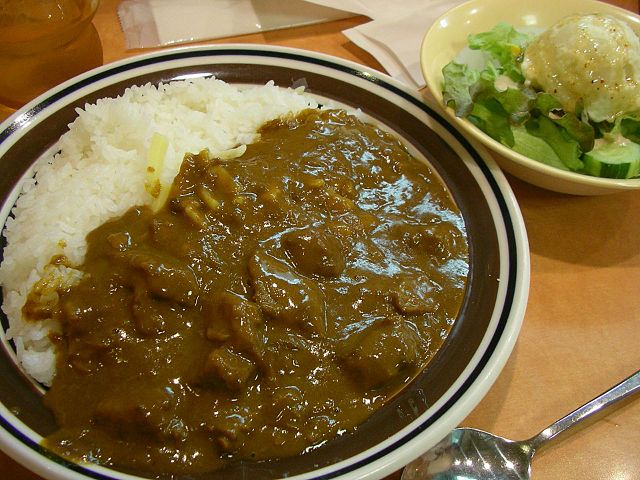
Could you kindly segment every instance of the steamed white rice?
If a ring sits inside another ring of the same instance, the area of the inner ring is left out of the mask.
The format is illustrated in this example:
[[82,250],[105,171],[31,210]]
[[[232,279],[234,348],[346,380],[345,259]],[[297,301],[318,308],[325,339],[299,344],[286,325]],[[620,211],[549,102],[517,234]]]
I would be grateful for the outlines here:
[[[27,181],[3,233],[7,240],[3,262],[0,266],[0,282],[4,296],[3,310],[9,320],[8,336],[16,343],[18,359],[27,373],[43,384],[50,384],[55,374],[55,351],[48,334],[57,327],[52,320],[24,322],[21,311],[28,294],[34,284],[53,272],[45,268],[54,255],[65,255],[74,266],[82,263],[86,250],[85,236],[107,220],[122,214],[132,206],[151,203],[152,198],[144,189],[148,147],[153,133],[164,135],[169,143],[161,178],[163,183],[170,183],[178,171],[185,153],[209,149],[213,154],[257,140],[256,131],[264,122],[309,107],[316,108],[318,104],[301,90],[283,89],[270,83],[264,86],[239,89],[218,80],[201,78],[156,86],[148,85],[129,88],[120,98],[100,100],[77,110],[78,116],[58,142],[55,155],[40,160],[34,178]],[[53,274],[61,281],[76,282],[79,272],[57,266]]]

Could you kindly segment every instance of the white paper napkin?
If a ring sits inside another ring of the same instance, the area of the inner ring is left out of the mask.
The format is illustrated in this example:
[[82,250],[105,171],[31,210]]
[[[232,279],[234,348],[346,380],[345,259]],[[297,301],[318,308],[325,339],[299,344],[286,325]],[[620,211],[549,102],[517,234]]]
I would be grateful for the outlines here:
[[465,0],[406,0],[392,3],[387,0],[307,0],[317,4],[334,8],[339,8],[370,17],[372,21],[343,32],[349,39],[375,57],[390,75],[416,88],[422,88],[425,84],[420,66],[420,48],[424,35],[438,17]]
[[347,11],[361,15],[367,16],[374,20],[384,20],[396,17],[402,17],[410,13],[428,6],[440,0],[405,0],[393,2],[389,0],[305,0],[310,3]]

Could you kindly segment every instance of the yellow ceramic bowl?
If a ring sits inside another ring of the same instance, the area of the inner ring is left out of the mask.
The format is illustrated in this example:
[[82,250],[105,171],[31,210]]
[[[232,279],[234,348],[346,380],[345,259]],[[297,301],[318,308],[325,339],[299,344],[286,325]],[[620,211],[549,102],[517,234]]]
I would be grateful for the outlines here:
[[[447,12],[437,20],[425,35],[421,50],[422,69],[428,89],[442,106],[442,68],[454,58],[467,44],[468,35],[489,30],[499,22],[507,22],[516,28],[545,29],[567,15],[581,13],[603,13],[623,19],[640,35],[640,16],[623,9],[593,0],[537,0],[533,2],[524,2],[509,0],[471,0]],[[467,120],[455,117],[452,108],[444,108],[446,112],[461,129],[491,149],[501,168],[520,179],[543,188],[559,192],[580,195],[599,195],[629,190],[640,189],[640,179],[612,179],[600,178],[557,169],[517,153],[491,138]]]

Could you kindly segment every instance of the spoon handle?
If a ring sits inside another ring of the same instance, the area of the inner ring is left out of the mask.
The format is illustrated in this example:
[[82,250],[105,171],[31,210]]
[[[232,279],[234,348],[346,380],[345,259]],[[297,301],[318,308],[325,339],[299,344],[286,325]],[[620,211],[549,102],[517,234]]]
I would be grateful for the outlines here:
[[540,448],[555,438],[562,433],[573,428],[576,424],[589,417],[604,410],[630,395],[640,390],[640,371],[638,371],[618,384],[569,414],[555,422],[538,434],[525,442],[534,451]]

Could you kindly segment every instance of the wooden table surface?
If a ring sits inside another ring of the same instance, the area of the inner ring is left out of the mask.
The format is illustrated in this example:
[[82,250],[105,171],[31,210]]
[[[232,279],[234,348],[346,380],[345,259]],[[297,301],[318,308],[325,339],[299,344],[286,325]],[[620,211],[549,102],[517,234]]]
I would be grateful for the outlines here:
[[[640,368],[640,220],[640,191],[601,197],[576,197],[549,192],[508,177],[523,214],[529,237],[531,257],[531,285],[528,306],[521,333],[513,353],[494,386],[463,423],[515,439],[527,438]],[[622,407],[596,423],[537,455],[533,467],[533,479],[629,480],[640,479],[640,402],[628,402]],[[373,57],[350,42],[340,31],[368,21],[362,16],[335,22],[220,40],[214,43],[241,42],[282,45],[318,51],[382,69]],[[105,63],[142,52],[125,50],[124,39],[115,14],[119,0],[103,0],[94,21],[103,45]],[[36,476],[0,452],[0,480],[40,480]],[[638,13],[639,0],[608,0],[615,4]],[[0,106],[0,121],[13,111]]]

